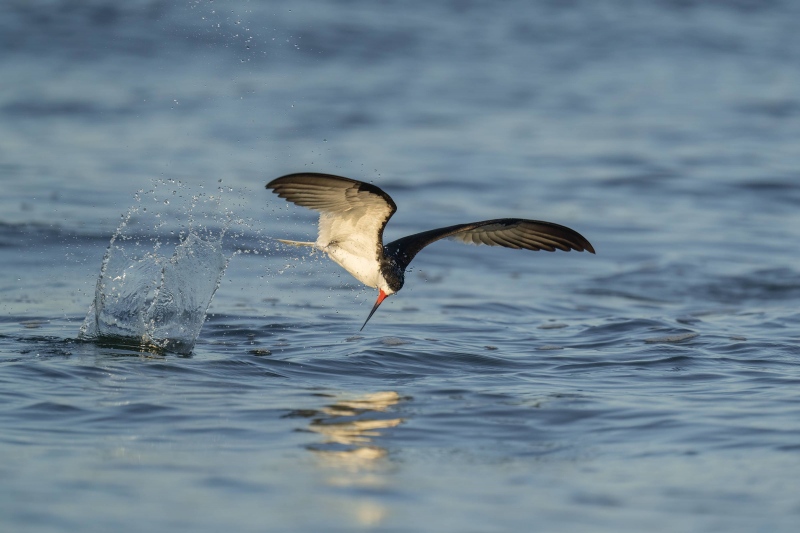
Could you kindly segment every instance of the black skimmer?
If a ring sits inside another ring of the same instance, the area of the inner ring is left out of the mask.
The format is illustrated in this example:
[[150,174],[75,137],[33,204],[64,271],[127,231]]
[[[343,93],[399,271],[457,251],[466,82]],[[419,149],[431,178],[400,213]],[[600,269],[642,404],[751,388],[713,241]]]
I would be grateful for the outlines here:
[[314,243],[278,239],[282,243],[299,246],[310,246],[321,250],[363,284],[379,290],[378,298],[363,325],[362,330],[385,298],[397,292],[403,287],[405,270],[419,251],[435,241],[448,237],[467,243],[539,251],[571,250],[595,252],[588,240],[574,230],[554,223],[516,218],[496,219],[450,226],[431,230],[404,237],[383,245],[383,231],[388,221],[396,211],[396,205],[390,196],[377,186],[343,177],[318,173],[295,173],[278,178],[267,184],[266,188],[290,202],[319,212],[318,237]]

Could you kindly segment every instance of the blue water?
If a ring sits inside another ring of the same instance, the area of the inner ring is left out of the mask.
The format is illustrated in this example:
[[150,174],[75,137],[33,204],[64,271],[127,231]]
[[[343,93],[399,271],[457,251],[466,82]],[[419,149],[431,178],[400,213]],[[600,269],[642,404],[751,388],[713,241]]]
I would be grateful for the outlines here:
[[[609,531],[797,531],[800,526],[800,318],[800,4],[788,1],[367,2],[25,0],[0,5],[0,470],[0,528],[4,531]],[[324,257],[276,245],[272,238],[314,240],[315,215],[271,195],[263,185],[279,175],[308,169],[372,181],[392,195],[400,208],[386,231],[387,240],[439,226],[505,216],[550,220],[579,230],[599,252],[550,254],[439,243],[417,255],[402,291],[385,302],[361,334],[359,330],[376,296]],[[130,212],[129,243],[167,256],[189,229],[224,236],[220,250],[229,261],[190,355],[79,341],[108,246]]]

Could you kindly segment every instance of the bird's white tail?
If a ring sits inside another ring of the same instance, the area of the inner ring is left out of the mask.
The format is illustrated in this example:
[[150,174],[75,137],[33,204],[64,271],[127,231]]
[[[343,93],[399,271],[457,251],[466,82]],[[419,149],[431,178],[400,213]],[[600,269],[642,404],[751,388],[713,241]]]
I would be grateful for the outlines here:
[[278,241],[282,243],[294,246],[309,246],[313,247],[317,244],[314,242],[310,242],[296,241],[280,239],[275,239]]

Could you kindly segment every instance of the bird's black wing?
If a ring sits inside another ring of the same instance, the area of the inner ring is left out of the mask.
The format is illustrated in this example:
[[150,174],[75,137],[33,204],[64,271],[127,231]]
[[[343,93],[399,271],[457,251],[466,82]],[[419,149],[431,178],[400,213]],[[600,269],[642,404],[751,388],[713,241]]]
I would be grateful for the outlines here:
[[548,222],[511,218],[506,218],[456,225],[422,232],[399,239],[386,245],[387,252],[392,256],[401,268],[405,269],[418,252],[428,245],[440,239],[450,237],[469,244],[485,244],[491,246],[501,246],[514,249],[541,250],[552,252],[556,250],[568,251],[573,250],[595,252],[589,241],[577,232],[567,227]]
[[378,249],[378,255],[382,254],[382,239],[384,226],[397,209],[393,199],[377,186],[343,177],[318,173],[295,173],[278,178],[265,185],[280,197],[298,205],[320,212],[318,243],[324,246],[334,243],[341,247],[351,248],[354,253],[374,258],[376,241]]

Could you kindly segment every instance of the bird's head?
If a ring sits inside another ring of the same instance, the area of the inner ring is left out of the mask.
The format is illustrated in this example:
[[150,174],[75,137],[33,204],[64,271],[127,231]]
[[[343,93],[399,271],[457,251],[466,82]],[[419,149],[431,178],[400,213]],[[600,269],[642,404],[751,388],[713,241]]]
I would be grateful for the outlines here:
[[364,327],[383,301],[389,296],[397,292],[403,287],[404,281],[404,272],[392,263],[390,263],[381,268],[381,277],[378,288],[379,292],[377,299],[370,313],[362,326],[361,331]]
[[380,266],[380,271],[382,279],[378,288],[386,292],[387,296],[397,292],[404,286],[404,270],[397,265],[394,259],[390,259]]

